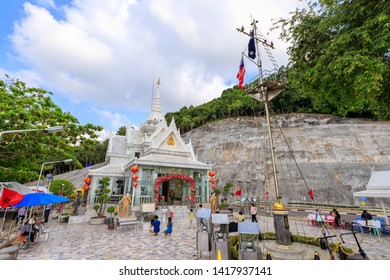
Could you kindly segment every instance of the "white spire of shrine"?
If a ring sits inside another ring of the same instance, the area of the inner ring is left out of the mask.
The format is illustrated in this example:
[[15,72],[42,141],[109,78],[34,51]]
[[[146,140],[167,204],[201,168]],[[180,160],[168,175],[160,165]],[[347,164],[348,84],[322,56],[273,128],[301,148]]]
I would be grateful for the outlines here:
[[157,85],[156,96],[155,96],[153,101],[152,110],[147,120],[148,124],[150,122],[159,122],[163,119],[162,110],[160,99],[160,80],[158,77]]

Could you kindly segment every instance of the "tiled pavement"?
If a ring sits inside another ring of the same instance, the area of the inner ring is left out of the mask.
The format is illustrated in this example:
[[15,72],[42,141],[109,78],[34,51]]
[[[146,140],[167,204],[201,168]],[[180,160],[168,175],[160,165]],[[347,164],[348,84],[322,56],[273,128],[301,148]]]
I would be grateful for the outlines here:
[[[91,225],[87,223],[77,224],[58,223],[52,220],[48,223],[49,238],[46,242],[43,236],[38,239],[38,244],[19,251],[18,259],[23,260],[193,260],[197,260],[196,241],[196,229],[188,229],[188,223],[186,219],[174,220],[173,234],[169,237],[162,235],[154,236],[149,233],[148,228],[134,230],[129,227],[124,227],[117,230],[108,230],[106,225]],[[371,260],[390,260],[390,235],[379,237],[367,234],[357,235],[362,247]],[[291,232],[304,236],[317,237],[321,236],[321,227],[309,225],[306,220],[289,218]],[[258,220],[262,232],[273,231],[273,218],[262,216]],[[356,243],[351,242],[353,236],[348,234],[346,246],[357,250]],[[317,247],[308,250],[318,250],[322,259],[329,259],[329,254]],[[338,234],[349,231],[342,229],[336,229]],[[202,253],[203,259],[208,259],[208,254]],[[163,231],[166,225],[161,225]],[[331,241],[337,241],[336,237]],[[331,231],[331,235],[336,233]]]

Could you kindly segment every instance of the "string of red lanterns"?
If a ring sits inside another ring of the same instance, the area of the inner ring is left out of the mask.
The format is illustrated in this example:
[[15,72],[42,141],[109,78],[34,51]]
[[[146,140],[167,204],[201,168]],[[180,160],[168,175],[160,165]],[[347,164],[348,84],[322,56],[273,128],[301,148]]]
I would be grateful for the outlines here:
[[215,187],[216,179],[215,177],[214,179],[215,173],[214,171],[209,171],[208,174],[210,178],[209,181],[211,183],[211,187],[214,191],[216,187],[216,185]]
[[92,179],[89,177],[87,177],[83,179],[84,183],[85,183],[83,187],[82,187],[84,191],[83,204],[83,206],[85,206],[87,202],[88,193],[90,188],[90,183],[91,185]]
[[132,178],[133,182],[133,187],[136,188],[138,187],[138,183],[137,181],[139,177],[137,173],[138,173],[139,169],[137,165],[133,165],[130,169],[130,170],[132,173],[133,174],[131,178]]

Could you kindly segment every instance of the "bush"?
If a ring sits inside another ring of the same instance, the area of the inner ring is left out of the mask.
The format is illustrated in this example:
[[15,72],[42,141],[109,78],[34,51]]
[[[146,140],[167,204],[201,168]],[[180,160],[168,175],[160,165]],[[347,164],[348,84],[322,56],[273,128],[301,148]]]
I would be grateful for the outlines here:
[[63,179],[54,179],[52,183],[51,181],[50,188],[50,192],[57,195],[60,193],[58,192],[62,192],[62,195],[69,198],[72,196],[74,188],[74,186],[69,180]]
[[108,187],[110,182],[110,178],[108,177],[104,177],[99,181],[99,185],[97,189],[96,191],[95,189],[96,196],[97,194],[96,199],[98,202],[98,204],[94,206],[94,208],[97,213],[97,217],[102,217],[104,214],[106,209],[106,205],[110,200],[110,190]]

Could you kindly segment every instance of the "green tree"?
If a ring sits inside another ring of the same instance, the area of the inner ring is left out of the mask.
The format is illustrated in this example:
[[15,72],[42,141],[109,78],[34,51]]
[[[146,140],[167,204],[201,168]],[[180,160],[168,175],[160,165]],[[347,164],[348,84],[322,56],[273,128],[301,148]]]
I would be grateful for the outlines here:
[[43,133],[42,131],[14,134],[4,134],[0,140],[0,178],[4,181],[17,181],[22,183],[38,179],[41,166],[43,162],[47,162],[72,158],[73,160],[73,166],[81,167],[80,162],[75,158],[74,153],[75,147],[87,139],[97,139],[96,132],[102,130],[102,127],[90,124],[80,125],[77,119],[68,112],[64,112],[50,98],[51,93],[39,88],[28,87],[25,83],[15,79],[8,81],[0,80],[0,131],[31,129],[42,128],[57,126],[63,126],[63,131],[54,133]]
[[105,161],[105,158],[108,145],[108,139],[105,140],[101,142],[97,140],[93,139],[86,139],[81,143],[75,147],[75,155],[79,162],[84,166],[88,166],[88,164],[95,164],[100,163]]
[[290,87],[299,91],[303,99],[310,98],[315,111],[326,113],[335,113],[342,116],[364,116],[388,119],[390,115],[390,99],[388,78],[390,71],[387,61],[390,48],[390,6],[386,0],[362,0],[358,1],[340,0],[324,0],[320,1],[309,2],[309,9],[295,10],[290,18],[279,20],[274,28],[281,27],[281,38],[290,43],[288,50],[290,57],[288,79]]
[[59,178],[52,181],[50,185],[50,192],[52,192],[54,194],[58,194],[61,192],[63,196],[70,198],[72,196],[73,192],[74,186],[70,181],[66,179]]
[[96,199],[98,203],[94,207],[95,210],[99,218],[103,216],[105,212],[106,206],[107,203],[111,200],[110,193],[110,189],[108,188],[110,183],[110,179],[109,177],[105,177],[101,179],[100,178],[98,187],[95,191],[96,195]]
[[126,134],[126,126],[121,126],[118,130],[116,134],[117,135],[125,136]]

